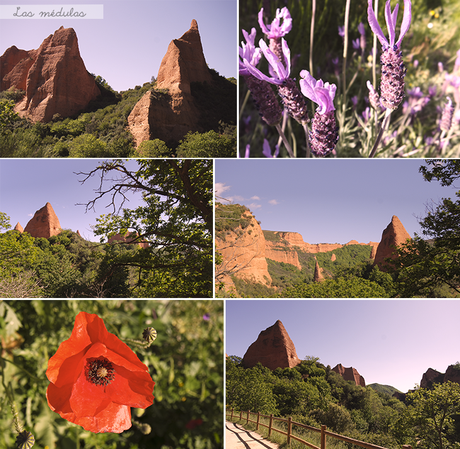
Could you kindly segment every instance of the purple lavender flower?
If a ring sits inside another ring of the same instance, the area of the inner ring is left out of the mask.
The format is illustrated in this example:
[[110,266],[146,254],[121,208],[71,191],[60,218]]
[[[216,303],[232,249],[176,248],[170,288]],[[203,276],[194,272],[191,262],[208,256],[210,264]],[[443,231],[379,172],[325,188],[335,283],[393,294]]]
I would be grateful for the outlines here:
[[260,80],[277,85],[281,85],[290,77],[290,50],[285,40],[282,38],[282,44],[284,64],[279,59],[263,40],[259,41],[260,50],[261,50],[269,63],[269,71],[272,77],[269,77],[256,68],[248,59],[244,59],[243,63],[247,71],[252,75]]
[[247,69],[245,66],[244,61],[248,61],[250,65],[255,67],[259,62],[261,58],[261,52],[260,48],[256,48],[254,43],[256,34],[256,29],[252,28],[250,35],[245,30],[241,30],[247,43],[242,42],[239,51],[240,60],[239,61],[239,71],[240,75],[250,75]]
[[368,79],[367,84],[367,86],[369,90],[369,102],[373,109],[374,109],[378,112],[382,111],[382,106],[380,102],[380,98],[378,93],[376,91],[371,82]]
[[287,110],[288,109],[290,116],[300,123],[308,122],[308,114],[304,99],[296,85],[294,80],[290,78],[290,50],[283,37],[282,42],[284,65],[263,40],[259,41],[260,48],[269,63],[269,70],[271,77],[269,77],[253,66],[246,61],[245,66],[252,75],[262,81],[277,85],[279,93]]
[[442,113],[441,121],[440,125],[440,129],[447,132],[449,131],[452,125],[452,121],[454,112],[454,108],[452,104],[452,100],[448,96],[447,98],[447,102],[444,107]]
[[366,47],[366,43],[365,28],[363,23],[361,21],[358,26],[358,30],[360,34],[360,36],[359,40],[361,49],[364,54],[364,52]]
[[456,72],[460,67],[460,50],[458,50],[456,54],[457,54],[457,56],[455,62],[453,71]]
[[[292,28],[292,19],[290,15],[289,11],[287,7],[283,7],[280,11],[279,7],[276,12],[276,16],[270,25],[265,25],[263,18],[263,8],[259,11],[258,16],[258,21],[262,31],[266,34],[269,39],[276,39],[284,37]],[[280,20],[283,19],[282,25],[280,25]]]
[[323,157],[334,151],[337,142],[339,137],[334,114],[335,108],[333,102],[336,91],[336,84],[325,83],[321,80],[316,81],[306,69],[299,73],[302,78],[300,81],[301,90],[304,95],[319,106],[312,121],[312,130],[310,133],[310,142],[313,153],[317,156]]
[[355,50],[358,50],[360,47],[360,39],[358,38],[354,40],[352,40],[352,45]]
[[246,41],[246,45],[243,41],[239,51],[240,58],[239,65],[239,73],[244,78],[253,98],[255,104],[262,118],[268,125],[272,126],[277,124],[281,121],[282,115],[282,111],[274,92],[269,83],[260,79],[252,74],[250,69],[258,70],[255,67],[261,59],[260,49],[255,47],[254,42],[256,31],[253,27],[250,35],[244,30],[242,31]]
[[263,146],[263,153],[265,157],[270,158],[275,158],[278,156],[279,152],[279,145],[275,145],[275,152],[272,156],[270,145],[267,139],[264,139]]
[[367,123],[371,117],[371,112],[369,107],[366,107],[364,111],[362,113],[363,120],[366,125]]
[[345,27],[343,26],[339,26],[338,29],[338,33],[340,37],[344,38],[345,34]]
[[[281,9],[277,9],[275,18],[270,25],[265,25],[263,18],[263,8],[259,11],[258,20],[260,26],[264,34],[266,34],[270,41],[270,48],[282,63],[283,61],[283,49],[281,44],[281,40],[292,28],[292,19],[288,9],[285,7]],[[282,25],[280,25],[280,20],[283,19]]]
[[404,0],[404,13],[398,40],[395,43],[396,35],[396,23],[399,7],[399,3],[391,12],[391,1],[387,0],[385,7],[385,18],[389,35],[389,40],[384,36],[372,7],[372,0],[368,0],[368,19],[370,27],[381,43],[383,52],[381,56],[382,74],[380,89],[381,104],[386,108],[390,110],[397,109],[404,96],[404,79],[406,70],[402,58],[402,53],[400,50],[401,43],[403,38],[409,29],[411,22],[411,0]]

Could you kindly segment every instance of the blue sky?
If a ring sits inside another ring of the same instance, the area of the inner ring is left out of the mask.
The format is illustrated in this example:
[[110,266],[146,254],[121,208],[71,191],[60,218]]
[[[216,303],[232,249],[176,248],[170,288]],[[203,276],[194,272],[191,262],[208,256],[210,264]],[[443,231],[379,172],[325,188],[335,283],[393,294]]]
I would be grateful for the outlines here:
[[425,163],[418,159],[386,159],[372,160],[342,159],[330,160],[249,159],[243,160],[216,160],[215,174],[217,195],[233,202],[247,206],[261,223],[262,230],[299,232],[306,243],[337,243],[344,244],[352,240],[362,243],[379,242],[383,231],[391,221],[393,215],[397,216],[411,236],[421,231],[417,218],[426,216],[426,205],[433,201],[437,202],[444,197],[454,197],[457,187],[443,187],[436,181],[426,182],[418,170]]
[[339,363],[346,367],[354,366],[365,379],[366,384],[377,383],[393,386],[404,392],[420,383],[422,376],[430,367],[444,373],[448,366],[460,361],[459,343],[460,339],[460,300],[231,300],[226,300],[226,354],[243,357],[247,349],[257,338],[260,332],[273,325],[278,319],[282,322],[295,346],[298,357],[302,360],[307,356],[319,357],[321,363],[332,368]]
[[[117,91],[126,90],[150,81],[152,76],[157,76],[161,61],[171,41],[179,38],[189,29],[193,19],[197,20],[205,57],[209,67],[218,71],[223,77],[237,77],[237,0],[82,0],[75,2],[68,0],[58,1],[28,0],[20,5],[35,5],[104,4],[104,18],[100,20],[96,19],[32,19],[0,19],[0,54],[13,45],[24,50],[38,49],[45,38],[52,34],[61,26],[74,28],[78,37],[80,53],[88,71],[101,76]],[[8,0],[0,0],[0,4],[9,5],[15,3]]]
[[[24,229],[37,210],[41,209],[48,201],[53,208],[63,229],[70,229],[76,233],[77,229],[86,240],[99,241],[100,237],[94,236],[91,226],[96,225],[96,218],[103,214],[112,213],[112,208],[106,208],[110,200],[106,197],[96,203],[96,211],[89,211],[85,214],[85,207],[77,204],[86,203],[96,197],[95,191],[99,186],[100,177],[93,177],[83,185],[79,182],[84,176],[77,176],[74,172],[87,172],[97,167],[100,162],[96,159],[0,159],[0,211],[6,213],[10,218],[10,224],[13,229],[18,221]],[[139,194],[127,194],[131,201],[124,207],[133,208],[142,203]],[[134,168],[138,165],[131,160],[128,165]]]

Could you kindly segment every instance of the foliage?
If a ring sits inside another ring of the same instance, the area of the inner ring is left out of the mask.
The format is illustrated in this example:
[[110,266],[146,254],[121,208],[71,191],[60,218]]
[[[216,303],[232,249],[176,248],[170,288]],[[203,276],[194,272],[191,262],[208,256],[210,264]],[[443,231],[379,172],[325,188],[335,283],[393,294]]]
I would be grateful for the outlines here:
[[[226,361],[227,407],[245,411],[249,410],[254,413],[272,413],[280,418],[291,416],[294,421],[302,423],[318,428],[323,424],[331,431],[349,436],[356,439],[392,448],[400,447],[399,443],[405,444],[410,441],[409,435],[399,441],[399,434],[394,430],[397,422],[406,411],[406,406],[400,401],[385,394],[378,393],[369,387],[364,388],[344,379],[330,368],[319,363],[317,358],[309,357],[294,368],[277,368],[273,372],[259,364],[252,368],[243,369],[240,358],[232,356]],[[315,444],[310,435],[302,435],[302,438]],[[270,405],[267,411],[262,411],[267,401]],[[259,386],[255,387],[251,379],[257,380]],[[276,428],[282,427],[282,423],[277,422]],[[257,401],[250,400],[257,396]],[[328,446],[333,441],[328,439]]]
[[180,141],[179,145],[176,150],[177,157],[193,157],[197,158],[204,157],[234,157],[236,150],[236,137],[224,134],[219,134],[215,131],[212,130],[204,133],[194,132],[189,132],[184,139]]
[[458,448],[460,439],[460,385],[449,381],[448,382],[434,385],[433,389],[419,389],[413,392],[408,393],[406,400],[409,405],[406,414],[401,418],[405,423],[406,426],[412,429],[411,434],[416,438],[418,447],[423,448],[435,448],[439,449],[448,448]]
[[306,284],[301,284],[284,290],[280,297],[305,298],[375,298],[379,297],[383,298],[388,296],[386,292],[380,285],[375,282],[360,278],[353,278],[349,279],[340,278],[336,279],[326,279],[321,282]]
[[[431,240],[426,240],[417,235],[410,241],[398,249],[399,256],[393,264],[397,276],[398,290],[402,296],[438,296],[440,288],[447,284],[450,290],[442,296],[458,296],[460,292],[460,264],[458,259],[460,250],[460,191],[456,191],[457,200],[443,198],[440,203],[428,209],[427,215],[419,221],[424,235]],[[456,160],[427,160],[426,165],[421,167],[420,171],[427,181],[438,180],[444,186],[450,186],[456,179],[460,178],[460,162]]]
[[[126,253],[119,257],[115,253],[108,263],[111,267],[130,267],[136,270],[138,282],[135,290],[130,294],[143,297],[212,297],[212,251],[213,211],[212,204],[213,160],[171,160],[137,160],[138,170],[129,170],[122,161],[106,161],[89,173],[79,173],[85,176],[85,180],[95,175],[101,176],[101,184],[98,197],[87,204],[87,208],[93,208],[96,202],[106,195],[111,197],[114,213],[100,216],[95,232],[103,238],[111,238],[117,234],[125,235],[129,232],[137,236],[136,241],[147,245],[130,254]],[[144,200],[143,204],[135,209],[122,209],[125,199],[124,193],[129,190],[140,192]],[[114,201],[118,194],[122,202],[117,212]],[[117,179],[110,178],[114,174],[120,175]],[[110,186],[105,187],[106,180],[110,182]]]
[[[223,366],[222,362],[223,340],[223,305],[221,301],[75,301],[34,301],[0,301],[0,333],[2,342],[0,398],[0,448],[13,447],[15,438],[12,414],[5,390],[9,385],[13,394],[20,424],[35,435],[36,447],[61,448],[84,447],[88,449],[100,447],[125,448],[149,447],[154,448],[209,448],[223,446]],[[60,343],[70,337],[75,317],[81,311],[98,314],[104,321],[108,330],[127,342],[147,366],[155,383],[154,402],[147,410],[132,409],[133,427],[119,435],[108,433],[97,434],[89,432],[61,418],[50,410],[46,398],[47,380],[45,374],[49,358],[55,353]],[[159,336],[150,348],[143,349],[131,340],[140,340],[143,330],[148,326],[155,327]],[[152,430],[145,429],[147,424]]]
[[13,110],[15,103],[21,99],[24,93],[22,91],[2,92],[0,98],[0,157],[168,157],[172,156],[185,157],[234,157],[236,150],[236,85],[211,70],[213,80],[212,84],[192,83],[192,93],[194,100],[204,111],[200,116],[199,128],[205,132],[189,133],[181,142],[176,154],[177,141],[169,148],[166,144],[158,139],[143,142],[136,150],[133,138],[128,129],[128,117],[135,105],[147,91],[151,91],[154,98],[159,98],[165,95],[164,89],[156,89],[156,80],[120,93],[115,92],[101,76],[95,76],[101,95],[90,103],[86,109],[76,116],[63,119],[57,114],[50,123],[33,123],[26,119],[20,118]]
[[216,219],[216,233],[221,237],[223,231],[235,230],[236,228],[241,227],[242,230],[248,227],[251,220],[251,215],[245,213],[250,210],[245,206],[237,204],[229,204],[225,205],[218,203],[215,211]]
[[[301,70],[309,70],[314,77],[337,85],[337,92],[335,98],[336,118],[339,129],[339,140],[335,150],[329,157],[369,157],[378,132],[377,121],[383,118],[369,106],[369,93],[366,83],[369,79],[377,89],[380,78],[380,44],[377,45],[377,57],[373,59],[373,35],[367,22],[367,1],[344,2],[339,0],[320,0],[273,2],[269,4],[262,0],[251,0],[240,7],[240,29],[250,32],[253,27],[257,32],[255,42],[257,47],[260,38],[265,38],[258,25],[257,14],[263,6],[269,22],[275,18],[276,9],[286,6],[289,10],[292,18],[292,29],[285,37],[291,51],[291,77],[298,80]],[[449,133],[442,133],[440,129],[441,113],[448,95],[454,100],[458,112],[458,68],[455,64],[456,53],[460,47],[460,34],[458,6],[456,0],[412,2],[412,20],[410,29],[402,43],[403,58],[407,71],[405,82],[406,98],[397,111],[393,112],[390,125],[384,134],[376,156],[385,157],[458,157],[460,151],[458,115]],[[279,136],[275,128],[267,126],[260,117],[242,78],[239,89],[240,107],[240,156],[244,157],[249,145],[250,157],[264,157],[263,149],[264,139],[273,148],[278,144]],[[306,155],[305,133],[302,126],[289,118],[283,128],[294,153],[300,158]],[[359,23],[364,23],[364,49],[355,42],[361,38],[358,28]],[[348,20],[348,32],[345,40],[339,35],[338,28],[343,26]],[[384,24],[384,5],[379,3],[379,24]],[[269,73],[263,57],[258,67],[264,73]],[[316,3],[316,13],[312,29],[312,4]],[[288,152],[281,146],[280,157],[288,157]],[[311,118],[315,105],[308,103]],[[243,34],[240,30],[239,41],[244,42]]]

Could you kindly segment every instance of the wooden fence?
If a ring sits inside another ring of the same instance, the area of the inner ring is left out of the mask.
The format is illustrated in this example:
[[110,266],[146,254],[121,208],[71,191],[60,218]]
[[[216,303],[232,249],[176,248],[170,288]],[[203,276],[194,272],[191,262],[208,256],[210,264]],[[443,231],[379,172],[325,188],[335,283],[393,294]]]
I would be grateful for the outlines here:
[[[259,430],[260,426],[268,428],[268,436],[271,436],[273,431],[280,433],[286,436],[288,446],[291,442],[291,440],[295,440],[313,449],[326,449],[326,438],[327,436],[360,446],[369,449],[387,449],[380,446],[364,442],[328,431],[326,425],[321,425],[320,429],[293,421],[291,417],[285,418],[274,417],[273,415],[265,415],[248,411],[241,411],[237,412],[232,408],[231,410],[227,410],[227,415],[230,415],[231,419],[238,416],[239,420],[243,420],[243,413],[245,416],[246,424],[250,422],[256,424],[256,430]],[[295,426],[315,432],[320,433],[321,446],[319,447],[312,444],[300,438],[293,434],[293,426]],[[275,428],[272,424],[277,421],[283,422],[287,423],[287,431]],[[269,418],[269,425],[260,422],[260,417]],[[403,445],[402,449],[412,449],[411,445]],[[256,420],[251,419],[251,415],[256,415]]]

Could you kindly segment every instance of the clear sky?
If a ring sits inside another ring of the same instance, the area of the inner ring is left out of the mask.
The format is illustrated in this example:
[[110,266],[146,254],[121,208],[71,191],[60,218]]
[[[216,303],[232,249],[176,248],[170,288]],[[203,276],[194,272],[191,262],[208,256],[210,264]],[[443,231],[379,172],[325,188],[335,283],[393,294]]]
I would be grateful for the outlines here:
[[398,216],[408,233],[413,236],[416,231],[421,236],[421,230],[417,219],[426,216],[426,205],[433,201],[437,202],[444,197],[453,197],[460,187],[442,187],[438,181],[426,182],[418,169],[425,163],[418,159],[385,159],[373,160],[363,159],[309,160],[271,159],[221,160],[217,159],[215,169],[216,195],[248,207],[260,222],[263,230],[299,232],[306,243],[337,243],[344,244],[354,239],[361,243],[380,242],[383,231],[391,221],[393,215]]
[[[10,224],[13,229],[18,221],[24,229],[37,210],[41,209],[48,201],[53,208],[63,229],[70,229],[76,233],[77,229],[86,240],[99,241],[100,237],[93,234],[91,226],[96,225],[96,218],[103,214],[112,213],[112,208],[106,208],[110,200],[106,197],[96,203],[96,212],[92,211],[85,212],[85,207],[77,204],[86,203],[96,197],[95,190],[99,187],[100,177],[93,177],[83,185],[79,182],[84,176],[77,176],[74,172],[87,172],[97,167],[99,160],[93,159],[0,159],[0,211],[6,213],[10,218]],[[142,202],[139,194],[132,194],[130,203],[125,203],[126,208],[134,208]],[[130,161],[128,166],[137,167],[135,161]]]
[[[150,81],[152,76],[157,76],[161,61],[167,50],[170,42],[181,37],[190,28],[193,18],[197,21],[205,57],[209,67],[216,70],[224,77],[237,77],[237,0],[80,0],[76,2],[69,0],[28,0],[20,4],[47,5],[104,4],[104,19],[4,19],[0,20],[0,54],[13,45],[20,49],[28,50],[37,49],[45,38],[52,34],[61,26],[74,28],[78,37],[80,53],[88,71],[101,76],[117,91],[126,90]],[[18,3],[7,0],[0,0],[0,4],[8,5]]]
[[319,357],[321,363],[332,368],[340,363],[345,367],[355,367],[364,378],[367,384],[376,383],[392,386],[405,393],[420,382],[423,375],[429,367],[444,373],[448,366],[460,361],[459,343],[460,339],[460,300],[231,300],[226,300],[226,354],[243,357],[247,349],[257,338],[259,333],[281,320],[296,348],[297,355],[301,360],[308,356]]

